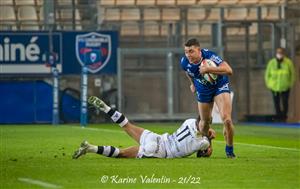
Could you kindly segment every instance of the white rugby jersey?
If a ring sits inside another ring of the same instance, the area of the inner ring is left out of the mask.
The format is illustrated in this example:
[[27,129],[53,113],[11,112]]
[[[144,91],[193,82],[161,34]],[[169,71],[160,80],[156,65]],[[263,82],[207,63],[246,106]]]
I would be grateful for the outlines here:
[[208,147],[207,140],[203,140],[203,137],[200,135],[196,125],[196,119],[188,119],[184,121],[184,122],[173,134],[169,134],[167,133],[163,135],[163,138],[165,145],[167,153],[167,158],[184,157],[190,155],[204,147]]

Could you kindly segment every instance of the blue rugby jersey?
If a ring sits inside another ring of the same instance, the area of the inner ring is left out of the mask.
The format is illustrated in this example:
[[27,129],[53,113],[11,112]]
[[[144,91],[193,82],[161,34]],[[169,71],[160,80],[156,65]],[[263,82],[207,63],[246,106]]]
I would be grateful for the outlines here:
[[[199,71],[199,67],[201,63],[202,62],[200,62],[196,64],[190,63],[186,56],[183,56],[181,59],[181,66],[188,74],[193,80],[195,87],[198,89],[203,87],[207,89],[208,88],[213,88],[219,84],[222,83],[228,83],[228,76],[226,75],[218,75],[218,77],[215,83],[212,84],[206,81]],[[215,62],[215,63],[218,67],[223,61],[221,57],[220,57],[215,53],[206,49],[201,49],[201,51],[203,59],[209,59]]]

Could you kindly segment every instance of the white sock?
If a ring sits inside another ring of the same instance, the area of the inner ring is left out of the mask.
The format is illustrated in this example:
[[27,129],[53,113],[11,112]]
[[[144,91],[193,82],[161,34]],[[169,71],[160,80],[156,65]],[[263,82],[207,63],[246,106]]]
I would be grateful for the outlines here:
[[102,110],[106,113],[108,113],[111,109],[111,107],[105,104],[104,105],[104,109]]
[[87,150],[87,152],[92,153],[97,153],[98,149],[98,146],[92,145],[90,145]]

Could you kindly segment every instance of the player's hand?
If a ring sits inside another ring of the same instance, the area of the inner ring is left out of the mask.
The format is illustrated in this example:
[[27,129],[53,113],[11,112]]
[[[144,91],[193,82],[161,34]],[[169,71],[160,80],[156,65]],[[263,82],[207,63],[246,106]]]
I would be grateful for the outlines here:
[[202,74],[208,73],[209,69],[209,67],[205,65],[201,65],[203,66],[199,66],[199,73]]
[[210,140],[211,138],[211,140],[215,138],[216,136],[216,132],[214,130],[210,128],[208,132],[208,136]]
[[194,84],[191,84],[190,87],[191,92],[194,93],[195,93],[196,89],[195,91],[195,87]]

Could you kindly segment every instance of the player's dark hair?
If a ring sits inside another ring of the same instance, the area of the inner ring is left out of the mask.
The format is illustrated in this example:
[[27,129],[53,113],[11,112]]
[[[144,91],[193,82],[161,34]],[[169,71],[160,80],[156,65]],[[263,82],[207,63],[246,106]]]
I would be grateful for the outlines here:
[[184,45],[187,47],[196,46],[196,47],[200,47],[200,42],[195,38],[190,38],[192,39],[188,39]]

